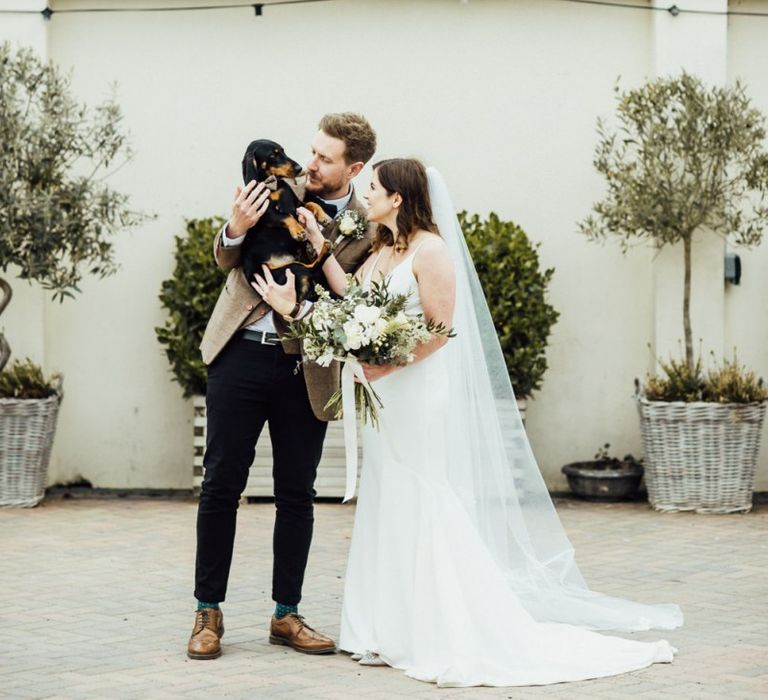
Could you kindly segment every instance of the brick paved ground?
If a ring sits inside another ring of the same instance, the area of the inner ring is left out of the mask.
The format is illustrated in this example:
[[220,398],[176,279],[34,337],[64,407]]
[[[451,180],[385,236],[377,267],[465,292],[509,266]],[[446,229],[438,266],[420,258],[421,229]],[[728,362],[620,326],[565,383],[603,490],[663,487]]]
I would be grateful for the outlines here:
[[[559,500],[558,509],[577,550],[582,568],[594,589],[646,601],[675,601],[682,605],[687,619],[684,628],[663,634],[680,650],[675,662],[614,678],[534,688],[442,690],[407,678],[392,668],[361,668],[345,656],[309,657],[267,643],[265,630],[272,607],[269,595],[272,506],[264,503],[242,506],[230,596],[224,608],[227,626],[225,654],[217,661],[190,662],[183,653],[193,618],[191,592],[195,506],[194,502],[114,499],[110,500],[48,500],[34,510],[0,510],[0,589],[1,593],[0,698],[76,699],[267,698],[387,699],[392,698],[650,698],[756,698],[768,695],[768,506],[760,506],[747,516],[662,515],[651,512],[645,504],[599,505]],[[317,526],[302,610],[312,625],[336,635],[344,564],[352,523],[353,507],[322,503],[317,509]],[[656,639],[658,632],[635,634],[638,639]]]

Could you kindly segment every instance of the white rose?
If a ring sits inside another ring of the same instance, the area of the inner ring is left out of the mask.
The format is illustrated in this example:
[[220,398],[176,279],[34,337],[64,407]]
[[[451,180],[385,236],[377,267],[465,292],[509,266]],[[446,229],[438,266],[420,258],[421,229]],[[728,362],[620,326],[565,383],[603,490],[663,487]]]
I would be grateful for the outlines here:
[[359,323],[369,325],[374,323],[381,317],[381,308],[373,306],[367,306],[361,304],[356,306],[353,315],[354,319]]
[[341,219],[339,223],[339,231],[344,235],[351,235],[355,230],[356,224],[350,215],[345,214]]
[[342,325],[346,338],[345,349],[350,350],[355,350],[361,347],[364,339],[361,326],[353,321],[348,321]]

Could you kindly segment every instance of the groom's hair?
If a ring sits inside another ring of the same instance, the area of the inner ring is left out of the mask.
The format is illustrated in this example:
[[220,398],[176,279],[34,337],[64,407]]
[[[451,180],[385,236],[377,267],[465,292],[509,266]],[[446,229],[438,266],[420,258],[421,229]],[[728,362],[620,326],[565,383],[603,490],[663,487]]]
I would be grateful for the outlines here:
[[319,124],[319,129],[331,137],[342,140],[346,146],[344,156],[347,164],[361,161],[366,164],[372,157],[376,148],[376,135],[366,118],[359,114],[350,112],[330,113],[323,116]]

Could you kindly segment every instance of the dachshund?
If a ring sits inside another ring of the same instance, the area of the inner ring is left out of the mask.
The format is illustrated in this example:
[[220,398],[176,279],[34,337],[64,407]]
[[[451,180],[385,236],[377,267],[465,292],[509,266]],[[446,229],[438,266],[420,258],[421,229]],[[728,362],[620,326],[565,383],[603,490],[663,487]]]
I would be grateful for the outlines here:
[[317,254],[307,239],[303,227],[297,219],[296,208],[303,206],[312,211],[321,227],[327,224],[331,219],[317,202],[302,202],[305,196],[303,183],[295,179],[303,173],[300,164],[288,157],[281,145],[271,140],[261,139],[248,144],[242,163],[243,180],[245,184],[253,180],[266,183],[271,192],[267,210],[255,225],[248,230],[241,251],[243,272],[248,282],[252,282],[255,273],[263,274],[262,265],[266,263],[279,285],[286,282],[286,270],[290,269],[294,274],[298,302],[313,297],[314,285],[324,279],[321,268],[326,256]]

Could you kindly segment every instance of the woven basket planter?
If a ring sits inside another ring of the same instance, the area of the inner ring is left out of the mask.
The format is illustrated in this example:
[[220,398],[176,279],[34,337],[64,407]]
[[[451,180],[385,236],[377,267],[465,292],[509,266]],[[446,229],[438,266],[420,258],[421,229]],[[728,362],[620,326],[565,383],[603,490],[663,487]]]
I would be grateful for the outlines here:
[[38,504],[44,496],[50,455],[54,437],[61,395],[57,394],[44,399],[0,399],[0,506],[32,507]]
[[637,400],[644,453],[645,479],[651,506],[658,511],[695,511],[699,513],[730,513],[747,512],[751,509],[753,486],[762,428],[766,410],[766,402],[747,404],[690,403],[650,401],[638,396]]

